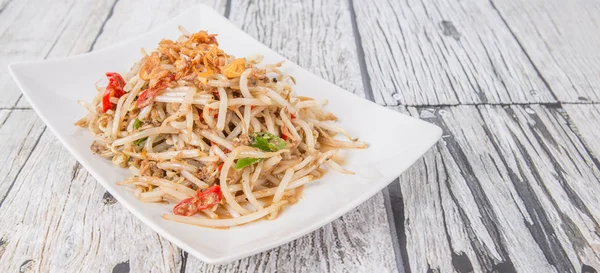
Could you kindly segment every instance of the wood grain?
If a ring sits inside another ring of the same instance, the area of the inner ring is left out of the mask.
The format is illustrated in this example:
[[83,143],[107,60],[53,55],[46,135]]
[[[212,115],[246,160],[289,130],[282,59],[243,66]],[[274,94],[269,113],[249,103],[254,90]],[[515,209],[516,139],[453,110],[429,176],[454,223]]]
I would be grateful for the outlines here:
[[103,26],[103,27],[91,49],[96,50],[118,42],[125,41],[148,31],[154,27],[163,23],[184,12],[185,10],[198,4],[205,4],[213,8],[220,13],[224,12],[226,2],[221,0],[192,0],[160,1],[156,0],[148,1],[118,0],[114,7],[110,17]]
[[[364,96],[356,51],[354,45],[350,15],[346,1],[262,1],[258,2],[232,1],[230,19],[245,31],[284,56],[324,78],[359,95]],[[192,257],[187,258],[186,272],[271,272],[397,272],[393,246],[382,195],[378,194],[354,210],[328,225],[312,233],[281,247],[238,261],[226,266],[209,266]]]
[[[20,99],[21,93],[8,72],[7,67],[9,63],[17,61],[61,57],[88,51],[89,48],[108,13],[113,0],[96,1],[92,0],[68,0],[54,1],[50,0],[20,1],[14,0],[5,2],[0,15],[0,62],[0,108],[10,108],[16,105]],[[18,107],[30,107],[25,102],[19,102]]]
[[487,1],[467,0],[460,1],[440,0],[430,1],[408,0],[398,1],[370,0],[354,2],[357,23],[376,102],[385,105],[427,105],[452,104],[554,102],[555,100],[520,47],[491,4]]
[[[0,272],[397,272],[598,272],[600,268],[600,162],[600,132],[600,105],[556,104],[560,102],[600,103],[598,28],[599,3],[588,0],[562,2],[557,0],[455,1],[446,0],[292,1],[191,0],[161,1],[106,0],[98,1],[0,0],[0,117],[0,173]],[[207,3],[222,13],[228,13],[233,22],[277,52],[328,80],[359,95],[369,97],[371,88],[377,102],[437,124],[445,130],[442,141],[389,187],[389,195],[378,194],[360,207],[321,229],[281,247],[223,266],[209,266],[186,254],[142,224],[123,208],[69,155],[31,110],[10,110],[29,107],[6,72],[6,65],[11,61],[59,57],[99,49],[145,32],[199,2]],[[428,105],[476,104],[465,106],[432,106]],[[492,106],[517,103],[526,105]],[[397,104],[420,106],[406,108]]]
[[4,204],[4,200],[8,192],[15,183],[16,178],[22,172],[24,163],[30,158],[32,151],[36,146],[40,136],[45,129],[45,127],[32,110],[0,110],[0,139],[4,142],[0,147],[0,162],[2,177],[0,177],[0,209]]
[[[120,264],[126,263],[132,272],[178,272],[181,261],[180,251],[143,224],[118,204],[104,204],[103,197],[105,191],[71,156],[68,152],[50,132],[44,132],[37,147],[17,178],[0,211],[0,237],[4,243],[0,263],[0,272],[110,272]],[[18,271],[25,266],[30,270]]]
[[469,106],[411,109],[412,113],[440,125],[444,130],[443,140],[417,164],[399,178],[404,200],[406,220],[407,254],[412,272],[425,272],[430,269],[444,272],[579,272],[585,267],[600,268],[600,237],[597,232],[600,209],[597,194],[600,190],[599,172],[583,144],[570,128],[561,108],[534,105],[530,106]]
[[240,260],[224,266],[216,266],[208,265],[193,257],[188,257],[186,272],[397,272],[392,249],[385,210],[380,193],[351,212],[312,233],[285,245],[245,259]]
[[321,0],[302,1],[298,0],[284,2],[275,0],[257,1],[252,2],[237,0],[232,0],[230,20],[259,41],[280,54],[301,66],[329,81],[360,96],[364,96],[360,72],[349,11],[347,2],[342,0],[327,1]]
[[570,119],[570,126],[581,135],[589,150],[595,157],[596,159],[600,159],[600,131],[597,130],[600,128],[600,105],[594,104],[590,105],[574,104],[565,104],[564,108]]
[[600,96],[600,54],[598,48],[600,44],[600,2],[591,0],[562,1],[558,0],[504,0],[500,1],[492,0],[493,4],[498,10],[512,31],[560,102],[600,102]]

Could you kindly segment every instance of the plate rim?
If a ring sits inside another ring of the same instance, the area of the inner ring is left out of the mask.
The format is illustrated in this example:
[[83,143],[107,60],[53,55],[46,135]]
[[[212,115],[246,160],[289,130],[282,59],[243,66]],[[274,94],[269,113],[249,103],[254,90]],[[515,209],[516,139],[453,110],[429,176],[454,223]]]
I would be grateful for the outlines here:
[[18,67],[44,63],[62,62],[82,58],[92,57],[119,48],[153,34],[162,26],[171,22],[187,16],[197,9],[203,12],[210,12],[225,19],[239,31],[258,43],[305,72],[354,95],[364,102],[376,105],[392,113],[406,116],[418,121],[423,125],[427,125],[431,128],[431,132],[422,149],[418,149],[419,156],[402,170],[396,177],[402,174],[424,155],[442,137],[442,129],[438,126],[411,116],[403,114],[352,93],[330,82],[289,60],[245,32],[206,4],[198,4],[163,23],[157,25],[141,34],[98,50],[66,57],[48,59],[13,62],[8,65],[9,71],[20,90],[40,118],[60,142],[83,167],[123,206],[146,225],[163,237],[190,254],[209,264],[223,264],[235,261],[274,248],[302,237],[328,224],[344,215],[369,199],[393,182],[395,178],[371,188],[367,191],[344,206],[340,206],[334,212],[310,224],[294,233],[277,240],[273,240],[253,248],[246,249],[230,254],[215,256],[205,254],[176,236],[172,232],[155,223],[155,220],[145,216],[133,204],[122,198],[120,193],[111,191],[110,182],[102,178],[102,177],[84,155],[68,143],[68,141],[59,134],[53,123],[50,123],[37,104],[32,98],[30,93],[23,85],[19,76]]

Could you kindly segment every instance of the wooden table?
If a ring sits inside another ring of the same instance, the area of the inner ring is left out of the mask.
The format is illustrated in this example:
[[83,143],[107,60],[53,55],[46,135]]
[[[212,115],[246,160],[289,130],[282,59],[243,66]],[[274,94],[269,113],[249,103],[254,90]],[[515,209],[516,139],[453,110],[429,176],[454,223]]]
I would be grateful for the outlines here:
[[[600,268],[600,2],[592,0],[561,1],[557,0],[381,0],[243,1],[145,0],[0,0],[0,190],[0,272],[441,272],[597,272]],[[12,61],[63,57],[99,49],[145,32],[199,2],[213,6],[245,31],[283,55],[335,84],[387,107],[427,120],[444,128],[443,139],[417,163],[381,193],[329,225],[281,247],[226,265],[213,267],[193,258],[162,238],[126,211],[72,158],[31,109],[8,74],[6,67]]]

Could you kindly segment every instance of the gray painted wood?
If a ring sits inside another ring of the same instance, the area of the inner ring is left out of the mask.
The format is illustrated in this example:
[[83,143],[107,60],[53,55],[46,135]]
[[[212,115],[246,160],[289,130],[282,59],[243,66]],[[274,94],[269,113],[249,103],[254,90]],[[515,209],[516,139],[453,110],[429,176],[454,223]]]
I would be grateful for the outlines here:
[[[108,14],[114,0],[104,0],[100,1],[90,0],[77,1],[73,0],[54,1],[50,0],[26,1],[13,0],[4,2],[1,9],[0,18],[0,65],[0,108],[9,108],[15,106],[20,99],[21,93],[8,72],[7,65],[12,62],[27,60],[61,57],[88,51],[89,47],[93,42],[105,18]],[[26,103],[20,102],[18,107],[29,107]]]
[[36,148],[15,182],[0,210],[0,236],[3,242],[0,260],[0,268],[2,272],[19,272],[25,266],[31,270],[24,272],[110,272],[121,263],[126,263],[132,272],[179,272],[181,261],[181,254],[180,250],[148,228],[121,206],[104,200],[105,191],[76,161],[48,130],[42,135]]
[[105,23],[96,41],[91,48],[93,50],[99,49],[115,43],[121,42],[146,32],[155,26],[159,25],[180,14],[190,7],[199,4],[206,4],[221,13],[224,13],[226,1],[217,0],[191,0],[161,1],[157,0],[147,1],[117,0],[109,19]]
[[39,138],[45,129],[43,124],[32,110],[0,110],[0,139],[4,142],[0,147],[0,166],[2,166],[2,177],[0,177],[0,207],[2,206],[7,193],[13,186],[17,178],[23,170],[23,166],[30,157],[33,149],[37,146]]
[[[0,72],[0,174],[0,272],[424,272],[597,272],[600,268],[600,199],[599,141],[600,109],[599,105],[557,104],[554,98],[564,102],[597,102],[598,72],[593,61],[599,55],[596,17],[600,14],[596,2],[580,0],[567,4],[553,0],[511,1],[315,1],[208,1],[219,12],[229,14],[234,23],[273,49],[311,71],[355,93],[386,105],[408,104],[420,107],[392,107],[437,124],[445,130],[443,140],[387,189],[353,211],[321,229],[281,247],[223,266],[209,266],[186,254],[150,230],[112,199],[69,155],[31,110],[14,108],[28,108],[10,77]],[[107,0],[93,3],[85,1],[51,1],[0,0],[0,66],[16,60],[66,56],[97,49],[142,33],[199,2],[194,0],[164,1]]]
[[571,122],[571,127],[579,133],[589,148],[589,152],[593,154],[598,159],[600,159],[600,131],[597,129],[600,128],[600,105],[595,104],[591,105],[571,104],[566,104],[564,108]]
[[411,0],[402,1],[370,0],[368,1],[354,1],[357,24],[375,99],[377,103],[385,105],[434,105],[445,104],[554,102],[554,98],[547,88],[497,12],[489,2],[473,0],[454,1],[442,0],[429,1]]
[[560,102],[574,102],[583,103],[600,101],[600,68],[598,64],[600,60],[600,52],[598,48],[600,44],[600,2],[592,0],[562,1],[557,0],[491,0],[533,62]]
[[430,269],[440,272],[543,272],[580,272],[585,267],[600,268],[598,221],[600,214],[598,198],[600,172],[583,144],[569,126],[561,108],[532,105],[528,106],[466,106],[411,109],[411,113],[441,126],[444,130],[443,140],[416,165],[400,177],[400,184],[405,206],[406,250],[412,272],[425,272]]

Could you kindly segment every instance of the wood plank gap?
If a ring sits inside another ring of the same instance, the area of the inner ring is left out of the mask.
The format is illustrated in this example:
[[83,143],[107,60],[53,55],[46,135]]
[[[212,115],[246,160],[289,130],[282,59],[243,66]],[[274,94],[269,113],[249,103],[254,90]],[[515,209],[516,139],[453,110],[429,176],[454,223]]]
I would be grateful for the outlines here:
[[0,110],[32,110],[32,108],[30,107],[0,107]]
[[[2,121],[0,124],[0,128],[3,128],[1,127],[5,125],[3,124],[7,122],[6,121],[11,117],[9,116],[13,113],[12,112],[11,110]],[[1,202],[0,202],[1,205],[3,203]]]
[[557,96],[547,81],[544,77],[539,69],[533,61],[529,54],[525,49],[523,45],[519,39],[517,37],[514,32],[496,6],[493,0],[489,0],[492,7],[497,13],[499,17],[517,43],[537,74],[551,94],[553,96],[554,100],[559,101],[558,97]]
[[[404,208],[402,198],[402,194],[399,185],[397,185],[397,193],[394,197],[400,196],[399,203],[395,197],[393,204],[391,194],[388,188],[399,183],[399,179],[397,177],[387,189],[386,187],[383,191],[384,202],[389,225],[397,268],[400,273],[411,273],[408,263],[403,262],[407,261],[406,238],[404,231]],[[353,0],[348,0],[348,6],[350,13],[352,29],[354,36],[363,86],[365,98],[373,102],[375,102],[369,74],[367,69],[365,56],[361,38],[357,23]],[[396,215],[399,215],[400,225],[401,229],[397,229]],[[402,238],[403,236],[402,245],[398,235]]]
[[[16,105],[17,106],[23,95],[22,92],[17,99],[11,107],[3,108],[0,109],[1,110],[15,110],[17,109]],[[4,124],[10,117],[13,112],[14,111],[10,111],[4,120],[0,123],[0,127],[2,127]],[[2,203],[3,202],[0,202],[0,207]],[[48,56],[47,54],[45,58]],[[5,195],[4,199],[6,197]],[[58,39],[57,40],[58,42]],[[39,139],[38,140],[39,142]]]
[[371,80],[367,68],[365,56],[361,38],[357,23],[353,0],[348,0],[348,5],[350,13],[352,30],[354,35],[354,39],[356,44],[356,48],[358,57],[360,71],[362,76],[362,80],[365,98],[371,101],[374,101],[374,96],[371,84]]
[[22,164],[10,185],[5,195],[1,197],[0,204],[0,209],[6,198],[9,194],[19,176],[22,171],[24,167],[35,150],[47,127],[44,127],[41,132],[32,148],[23,164]]
[[[540,102],[529,102],[527,103],[468,103],[446,104],[434,104],[412,105],[401,105],[401,106],[418,108],[437,107],[441,108],[445,107],[468,106],[523,106],[532,105],[555,106],[560,106],[561,104],[557,102],[546,102],[548,103]],[[396,105],[384,105],[391,107],[398,106]]]
[[13,0],[9,0],[5,5],[0,8],[0,13],[2,13],[6,8],[12,1]]
[[181,251],[181,266],[180,273],[185,273],[187,263],[188,253],[182,250]]
[[[560,107],[563,105],[600,105],[600,102],[594,102],[591,101],[587,102],[537,102],[515,103],[467,103],[445,104],[429,104],[407,105],[400,105],[400,106],[420,108],[427,107],[443,107],[466,106],[520,106],[535,105],[539,105],[551,107]],[[382,105],[385,106],[399,106],[397,105]]]
[[414,104],[392,105],[381,105],[387,107],[392,107],[399,106],[420,108],[425,107],[443,107],[466,106],[517,106],[522,105],[520,106],[535,105],[551,106],[572,105],[600,105],[600,102],[594,102],[591,101],[587,102],[528,102],[520,103],[522,102],[500,103],[463,103],[441,104]]
[[[16,109],[16,105],[17,105],[19,101],[22,96],[22,93],[17,100],[15,102],[12,107],[5,108],[1,108],[0,110],[11,110],[7,115],[4,120],[0,123],[0,127],[2,127],[4,124],[10,117],[13,112],[12,110],[19,110],[21,109]],[[1,201],[0,203],[1,205]]]
[[104,30],[104,28],[106,24],[113,15],[114,13],[114,9],[119,0],[115,0],[110,9],[106,19],[104,21],[101,26],[99,31],[93,41],[88,51],[89,52],[93,50],[96,43],[99,37],[100,37]]
[[231,6],[232,0],[228,0],[226,1],[225,10],[223,16],[229,19],[229,18],[231,11]]
[[4,108],[2,109],[15,109],[16,105],[18,105],[23,96],[23,94],[21,93],[15,102],[13,106],[14,107]]
[[408,255],[406,243],[405,224],[404,226],[405,218],[402,191],[401,191],[399,178],[396,178],[390,185],[383,190],[384,199],[391,235],[393,242],[398,271],[401,273],[411,273],[410,265],[408,262]]
[[0,121],[0,128],[5,124],[10,117],[12,113],[12,111],[10,111],[2,121],[1,123]]
[[[0,110],[0,128],[4,125],[10,116],[10,115],[12,111]],[[2,116],[3,111],[4,112],[9,112],[5,115],[7,116]]]

